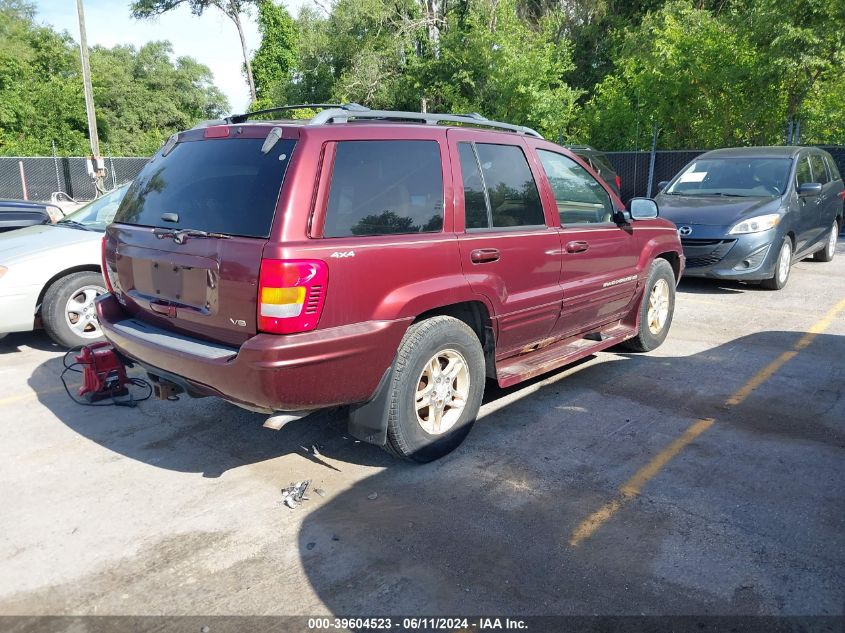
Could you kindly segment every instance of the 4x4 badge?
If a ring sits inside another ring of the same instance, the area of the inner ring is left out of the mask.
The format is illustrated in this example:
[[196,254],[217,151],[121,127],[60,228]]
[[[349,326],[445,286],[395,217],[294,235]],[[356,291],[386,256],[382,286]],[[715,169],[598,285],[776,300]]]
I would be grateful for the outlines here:
[[338,250],[338,252],[334,252],[329,256],[332,258],[347,258],[356,256],[354,251],[339,252]]

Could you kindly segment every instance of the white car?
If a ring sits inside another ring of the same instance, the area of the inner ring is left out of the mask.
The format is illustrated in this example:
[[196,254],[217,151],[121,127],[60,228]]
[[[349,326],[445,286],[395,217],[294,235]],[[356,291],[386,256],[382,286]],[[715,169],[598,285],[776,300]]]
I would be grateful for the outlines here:
[[36,225],[0,234],[0,338],[11,332],[31,331],[41,324],[53,340],[67,348],[94,342],[102,337],[94,306],[94,299],[106,291],[101,269],[101,245],[105,228],[112,220],[129,184],[117,188],[86,205],[55,224]]

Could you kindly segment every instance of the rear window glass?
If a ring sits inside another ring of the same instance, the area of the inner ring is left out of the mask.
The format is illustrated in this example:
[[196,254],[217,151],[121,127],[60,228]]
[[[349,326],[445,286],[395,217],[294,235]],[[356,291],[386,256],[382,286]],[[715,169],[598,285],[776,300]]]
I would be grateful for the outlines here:
[[[145,166],[127,193],[115,217],[114,222],[146,226],[200,230],[215,233],[252,237],[269,237],[279,192],[295,141],[281,139],[266,155],[260,151],[265,139],[235,138],[226,139],[180,142],[164,157],[158,155]],[[162,221],[162,214],[176,214],[178,222]]]
[[524,154],[520,148],[515,146],[477,143],[475,146],[488,195],[493,227],[541,226],[545,224],[543,209],[540,201],[538,189]]
[[442,230],[444,197],[439,144],[433,141],[346,141],[337,143],[323,236],[335,237],[436,232]]

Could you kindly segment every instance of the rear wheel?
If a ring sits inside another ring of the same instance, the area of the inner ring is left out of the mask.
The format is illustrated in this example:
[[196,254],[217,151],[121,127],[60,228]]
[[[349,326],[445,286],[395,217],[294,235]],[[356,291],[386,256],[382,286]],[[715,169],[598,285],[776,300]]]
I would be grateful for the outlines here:
[[814,261],[829,262],[833,260],[835,254],[839,231],[839,226],[838,222],[834,221],[826,242],[825,248],[819,251],[814,254]]
[[41,309],[42,322],[49,336],[58,344],[70,348],[102,340],[103,335],[97,319],[94,300],[106,292],[102,275],[92,272],[81,272],[68,275],[57,280],[50,286],[45,294]]
[[789,277],[792,263],[792,242],[788,236],[784,238],[779,251],[775,265],[773,276],[760,282],[762,287],[771,290],[779,290],[785,287]]
[[386,450],[401,458],[419,462],[429,462],[445,455],[455,449],[467,435],[478,414],[483,393],[485,377],[485,360],[479,339],[473,330],[462,321],[449,316],[437,316],[412,325],[401,342],[389,385],[390,393],[386,404],[389,408]]
[[625,348],[638,352],[645,352],[653,350],[663,343],[671,325],[674,310],[675,296],[675,278],[672,266],[664,259],[656,259],[652,264],[640,308],[638,335],[622,344]]

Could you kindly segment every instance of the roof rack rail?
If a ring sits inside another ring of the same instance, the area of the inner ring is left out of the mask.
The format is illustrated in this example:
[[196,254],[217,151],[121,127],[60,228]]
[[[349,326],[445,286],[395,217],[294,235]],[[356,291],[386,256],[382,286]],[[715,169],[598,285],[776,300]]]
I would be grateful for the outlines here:
[[242,123],[246,121],[250,118],[257,115],[296,110],[307,109],[335,109],[342,108],[352,110],[366,110],[365,107],[355,103],[347,104],[303,104],[279,106],[275,107],[258,110],[230,116],[225,119],[226,122],[232,124]]
[[417,121],[435,125],[442,122],[467,124],[505,130],[540,138],[544,138],[536,131],[527,127],[490,120],[477,113],[461,114],[439,114],[383,110],[357,109],[342,106],[337,108],[325,110],[319,113],[308,122],[309,126],[333,123],[344,123],[352,119],[388,120],[403,121]]

